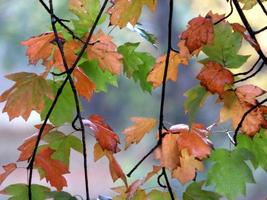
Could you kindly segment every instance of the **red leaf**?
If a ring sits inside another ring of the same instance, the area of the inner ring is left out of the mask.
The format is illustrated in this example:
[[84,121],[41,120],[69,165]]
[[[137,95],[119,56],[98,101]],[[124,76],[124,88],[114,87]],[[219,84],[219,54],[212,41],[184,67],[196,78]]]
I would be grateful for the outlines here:
[[17,167],[18,166],[14,163],[10,163],[8,164],[4,166],[3,165],[3,169],[6,171],[1,174],[0,175],[0,185],[2,184],[5,179],[6,179],[8,175],[14,171]]
[[42,147],[39,152],[36,156],[35,163],[35,167],[40,168],[45,172],[44,177],[46,178],[47,182],[50,182],[51,186],[52,186],[56,187],[58,191],[61,191],[64,186],[67,186],[67,182],[64,176],[62,175],[69,173],[68,168],[64,163],[58,160],[53,160],[51,157],[54,152],[53,150],[48,147]]

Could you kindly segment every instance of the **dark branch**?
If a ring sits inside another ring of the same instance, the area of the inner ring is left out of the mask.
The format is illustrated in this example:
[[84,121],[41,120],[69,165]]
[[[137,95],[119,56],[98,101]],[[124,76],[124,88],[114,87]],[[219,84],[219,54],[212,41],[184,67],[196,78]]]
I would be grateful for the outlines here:
[[248,74],[254,70],[254,69],[257,65],[261,59],[260,56],[258,59],[254,64],[248,71],[235,74],[232,75],[234,76],[247,75]]
[[232,15],[233,11],[233,2],[234,1],[230,0],[230,9],[231,9],[229,13],[229,14],[226,15],[226,16],[214,23],[214,25],[216,25],[225,20]]
[[266,30],[267,28],[267,26],[264,27],[256,31],[254,31],[254,34],[258,34]]
[[258,107],[266,102],[267,102],[267,98],[259,102],[252,107],[244,113],[239,123],[238,124],[237,129],[236,127],[235,132],[233,138],[233,139],[235,143],[236,146],[237,144],[237,136],[240,129],[241,127],[242,129],[242,125],[244,121],[248,114]]
[[159,186],[163,188],[167,188],[167,186],[161,183],[161,179],[164,175],[162,170],[161,174],[157,177],[157,182]]
[[262,10],[265,14],[267,17],[267,11],[263,4],[261,0],[257,0],[257,1],[260,6]]

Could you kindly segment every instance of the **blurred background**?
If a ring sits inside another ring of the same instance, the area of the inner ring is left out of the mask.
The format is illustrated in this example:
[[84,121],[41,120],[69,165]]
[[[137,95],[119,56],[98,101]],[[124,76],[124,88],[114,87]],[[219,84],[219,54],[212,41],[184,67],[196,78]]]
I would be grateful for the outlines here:
[[[35,72],[42,72],[42,66],[29,66],[25,52],[25,47],[21,46],[20,42],[34,35],[38,35],[49,29],[50,18],[38,1],[26,0],[21,1],[9,0],[0,0],[0,94],[14,84],[4,78],[5,74],[22,71]],[[83,117],[92,114],[101,114],[120,136],[123,149],[123,138],[122,131],[131,124],[129,118],[133,116],[141,116],[158,118],[160,101],[161,89],[157,89],[151,94],[142,92],[139,86],[133,81],[121,76],[118,81],[118,87],[110,87],[107,93],[97,93],[90,102],[83,101]],[[148,51],[156,57],[165,52],[167,41],[167,29],[168,1],[164,0],[159,0],[156,12],[152,13],[145,7],[140,23],[158,38],[158,48],[154,47],[136,34],[127,29],[122,30],[115,28],[111,34],[118,45],[128,42],[142,42],[138,51]],[[26,123],[21,117],[10,121],[5,113],[0,113],[0,166],[15,161],[19,154],[17,147],[23,142],[24,138],[29,137],[37,131],[33,126],[41,122],[38,113],[33,112]],[[193,59],[188,67],[180,66],[179,71],[179,77],[176,83],[168,82],[167,86],[165,116],[165,124],[169,126],[180,123],[187,123],[187,117],[184,112],[183,105],[185,98],[183,94],[190,88],[198,83],[195,77],[201,66]],[[176,0],[173,25],[173,46],[176,47],[179,35],[186,27],[187,22],[192,18],[200,15],[204,16],[211,10],[220,14],[227,13],[231,10],[225,0]],[[87,135],[89,158],[89,180],[91,197],[96,198],[99,194],[114,195],[110,188],[123,184],[119,180],[114,184],[109,174],[108,163],[107,159],[103,158],[96,163],[93,162],[93,146],[96,140],[89,134]],[[115,155],[126,174],[146,152],[156,143],[156,130],[149,134],[137,145],[133,145],[125,152],[123,151]],[[84,196],[84,184],[82,162],[82,156],[73,151],[71,161],[70,174],[65,176],[68,180],[68,187],[63,189],[73,194]],[[267,175],[261,169],[257,169],[254,174],[257,184],[247,184],[247,196],[238,198],[240,200],[264,200],[267,196]],[[217,121],[220,105],[215,104],[216,97],[209,97],[203,108],[198,112],[196,121],[208,125]],[[216,147],[223,147],[232,148],[229,140],[223,131],[230,128],[228,123],[216,127],[211,138]],[[259,29],[267,24],[267,19],[258,5],[246,13],[254,28]],[[27,183],[27,172],[22,163],[20,168],[10,175],[1,186],[1,190],[7,185],[16,182]],[[141,178],[152,168],[152,164],[156,164],[152,154],[133,175],[133,179]],[[242,67],[243,72],[253,64],[257,58],[255,53],[246,43],[242,48],[240,54],[251,55],[246,66]],[[67,0],[55,1],[56,12],[64,19],[68,18]],[[249,81],[267,90],[266,70]],[[182,197],[182,193],[186,186],[181,185],[178,181],[172,179],[171,183],[180,200]],[[261,33],[257,37],[266,54],[266,33]],[[143,187],[148,190],[159,187],[154,179]],[[230,22],[241,22],[235,12],[229,19]],[[39,183],[39,175],[34,172],[34,182]],[[203,175],[199,174],[196,180],[203,180]],[[8,199],[0,194],[0,200]],[[0,109],[3,109],[4,103],[0,103]],[[44,180],[40,183],[45,184]]]

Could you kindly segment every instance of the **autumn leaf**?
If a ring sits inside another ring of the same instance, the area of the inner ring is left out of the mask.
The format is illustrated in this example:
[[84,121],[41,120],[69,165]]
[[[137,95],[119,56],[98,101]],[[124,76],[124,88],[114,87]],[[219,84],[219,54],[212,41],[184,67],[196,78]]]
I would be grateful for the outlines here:
[[[36,144],[36,143],[38,132],[30,137],[24,140],[23,144],[18,147],[18,149],[20,152],[21,150],[20,155],[17,161],[25,161],[29,159],[32,155],[32,153]],[[50,124],[46,124],[42,134],[42,138],[41,139],[48,133],[53,129],[56,128]],[[36,125],[34,126],[38,129],[40,129],[42,125]]]
[[181,151],[180,164],[177,168],[172,171],[172,177],[177,179],[183,184],[184,184],[194,179],[196,171],[197,170],[202,172],[204,171],[204,167],[203,163],[195,158],[194,156],[190,155],[187,149],[182,149]]
[[116,25],[122,28],[126,26],[129,21],[134,27],[138,21],[141,14],[142,8],[146,5],[150,10],[154,11],[156,7],[156,0],[134,0],[130,1],[120,0],[115,0],[113,5],[109,8],[108,12],[111,16],[110,17],[110,22],[112,25]]
[[142,182],[146,182],[152,177],[159,172],[162,168],[163,167],[157,166],[153,166],[153,169],[148,173],[147,174],[143,180],[145,180]]
[[[158,57],[156,61],[156,63],[150,72],[147,78],[147,81],[151,83],[152,83],[154,89],[155,88],[159,87],[162,84],[165,66],[166,59],[166,55],[161,55],[163,56]],[[188,60],[184,58],[181,58],[179,54],[172,51],[170,54],[168,70],[167,75],[167,80],[171,80],[175,82],[177,80],[178,72],[178,65],[181,64],[187,65],[188,64]]]
[[120,143],[118,135],[113,131],[111,127],[107,124],[101,116],[97,115],[91,115],[89,118],[89,119],[92,124],[90,125],[88,125],[93,131],[95,135],[96,139],[104,151],[105,150],[115,153],[119,151],[118,146],[119,142]]
[[4,172],[0,174],[0,186],[3,182],[9,175],[10,174],[17,168],[17,165],[14,163],[10,163],[8,164],[3,166]]
[[59,131],[53,131],[46,135],[43,140],[46,141],[51,149],[54,150],[53,155],[52,153],[51,158],[57,160],[62,161],[65,165],[69,166],[70,152],[72,148],[78,152],[82,153],[83,148],[81,140],[75,136],[71,135],[66,135],[63,133]]
[[198,54],[200,49],[205,45],[207,44],[211,44],[213,41],[213,24],[211,20],[211,19],[199,16],[190,20],[188,24],[187,30],[182,33],[180,38],[181,40],[185,40],[185,44],[189,50],[191,54]]
[[[238,125],[245,112],[249,110],[253,106],[257,103],[256,98],[260,96],[266,92],[260,88],[256,86],[250,85],[242,85],[244,86],[237,87],[235,91],[231,90],[227,90],[222,96],[222,99],[219,99],[219,102],[223,102],[224,105],[220,112],[220,123],[231,119],[232,125],[234,129],[237,128]],[[250,136],[254,136],[266,122],[262,108],[258,107],[250,112],[246,117],[242,124],[241,131],[245,134]]]
[[121,167],[117,161],[112,153],[108,152],[107,151],[106,155],[109,161],[109,165],[110,173],[113,181],[114,183],[117,179],[121,178],[124,183],[127,188],[128,186],[127,179]]
[[91,60],[96,59],[98,62],[100,68],[110,71],[113,75],[117,75],[120,74],[122,67],[122,55],[120,55],[117,51],[117,47],[112,41],[112,37],[107,35],[105,35],[103,31],[99,30],[92,38],[91,41],[95,41],[95,44],[91,45],[87,50],[88,59]]
[[89,101],[91,98],[96,88],[95,84],[94,84],[82,70],[83,69],[81,69],[77,67],[73,72],[74,78],[75,78],[74,81],[75,86],[79,95],[84,97]]
[[[153,190],[150,191],[147,195],[147,196],[149,199],[150,200],[171,200],[171,197],[169,192],[162,191],[153,189]],[[174,196],[175,200],[179,200],[175,197],[177,196]]]
[[52,159],[52,155],[55,151],[46,146],[44,146],[44,147],[40,149],[36,156],[35,161],[35,167],[42,169],[44,172],[44,177],[46,178],[47,182],[50,182],[51,186],[55,186],[58,191],[61,191],[64,186],[67,186],[67,182],[64,176],[62,175],[69,173],[68,168],[67,164],[66,166],[62,161]]
[[206,18],[210,18],[213,24],[219,21],[225,17],[225,14],[222,14],[214,13],[210,10],[206,15]]
[[217,93],[220,95],[222,95],[223,94],[225,89],[224,89],[226,84],[230,84],[229,85],[234,83],[234,79],[232,74],[229,70],[225,68],[221,65],[217,63],[213,62],[207,62],[201,70],[197,76],[197,80],[198,78],[200,80],[200,84],[205,87],[209,91],[212,93]]
[[[248,10],[252,8],[257,4],[257,0],[238,0],[238,1],[244,4],[243,8],[241,9]],[[261,2],[267,1],[265,0],[261,0]]]
[[45,98],[52,99],[54,95],[50,86],[48,82],[43,77],[38,75],[34,73],[20,72],[21,73],[16,73],[5,76],[8,79],[16,82],[12,87],[4,92],[0,97],[0,102],[6,101],[5,107],[2,112],[7,112],[10,120],[20,116],[25,120],[27,120],[33,110],[39,113],[44,109],[45,105]]
[[233,200],[241,194],[245,195],[246,191],[246,183],[255,183],[251,170],[246,163],[247,157],[243,156],[243,152],[239,150],[230,151],[223,149],[218,149],[214,151],[211,156],[210,159],[213,163],[212,167],[209,169],[208,176],[207,185],[215,185],[215,189],[218,193],[223,195],[229,199],[229,200]]
[[95,162],[101,158],[106,155],[106,154],[105,150],[103,150],[99,143],[95,143],[94,148],[94,160]]
[[185,192],[183,194],[183,200],[220,200],[222,196],[214,192],[206,190],[203,190],[202,187],[204,186],[205,182],[206,181],[202,181],[200,182],[193,182],[187,187]]
[[133,126],[126,128],[123,132],[125,135],[125,149],[127,149],[130,145],[134,143],[138,144],[142,139],[146,133],[148,133],[154,128],[156,124],[156,120],[153,118],[136,117],[132,117],[131,120],[134,124]]
[[42,59],[44,64],[48,59],[52,53],[53,49],[57,46],[54,43],[54,33],[52,32],[48,32],[50,33],[46,33],[36,36],[34,36],[27,40],[21,42],[21,45],[26,46],[28,47],[26,55],[29,57],[29,63],[32,64],[37,64],[37,62]]
[[238,52],[240,49],[242,41],[242,37],[240,33],[232,31],[232,26],[228,23],[219,23],[221,24],[217,24],[214,28],[214,38],[213,43],[208,44],[204,46],[202,50],[208,57],[201,62],[213,61],[218,63],[224,66],[224,67],[233,68],[238,68],[246,62],[249,56],[247,56],[239,55]]
[[[6,195],[13,196],[8,199],[12,200],[27,200],[29,199],[28,194],[28,188],[29,188],[27,184],[22,184],[14,184],[10,185],[3,189],[0,193]],[[32,185],[32,199],[35,200],[43,200],[47,199],[50,189],[47,187],[41,185],[33,184]]]

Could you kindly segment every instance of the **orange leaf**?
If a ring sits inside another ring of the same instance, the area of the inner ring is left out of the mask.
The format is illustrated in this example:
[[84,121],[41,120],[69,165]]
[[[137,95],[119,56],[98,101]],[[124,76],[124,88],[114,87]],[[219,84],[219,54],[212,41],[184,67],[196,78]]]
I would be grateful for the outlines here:
[[153,166],[153,167],[152,171],[149,172],[144,179],[144,181],[142,182],[144,182],[148,181],[151,177],[158,173],[162,168],[163,167],[157,166]]
[[150,132],[150,130],[154,128],[156,124],[156,119],[152,118],[137,117],[133,117],[132,116],[131,121],[135,123],[133,126],[127,128],[122,132],[126,135],[125,140],[125,149],[127,149],[130,145],[131,144],[135,143],[137,144],[139,143],[146,133]]
[[106,155],[109,160],[109,167],[111,176],[113,180],[114,183],[117,179],[121,178],[123,181],[126,187],[128,187],[127,180],[127,179],[119,164],[118,163],[112,153],[108,152],[107,151]]
[[[166,55],[163,55],[158,58],[157,57],[156,63],[150,72],[147,78],[147,81],[151,83],[152,83],[154,89],[155,88],[159,87],[162,84],[165,66],[166,59]],[[171,80],[175,82],[177,80],[178,72],[178,66],[179,64],[183,64],[187,65],[188,64],[188,60],[185,58],[181,58],[181,57],[178,53],[172,52],[171,52],[169,60],[169,63],[167,75],[167,80]]]
[[95,59],[97,60],[99,65],[103,70],[107,70],[116,75],[120,74],[122,67],[122,55],[117,52],[117,47],[112,41],[112,37],[105,35],[101,30],[93,36],[91,41],[96,41],[95,44],[90,46],[87,50],[87,54],[89,59],[91,60]]
[[77,67],[73,72],[73,74],[75,79],[74,80],[75,86],[79,95],[84,97],[89,101],[91,98],[96,88],[95,84],[94,84],[82,70],[83,69],[81,69]]
[[214,12],[210,11],[206,14],[206,18],[210,18],[212,22],[212,23],[216,23],[217,22],[226,16],[224,15],[226,14],[221,14],[221,15],[217,13],[212,13]]
[[195,157],[190,155],[189,154],[187,150],[188,149],[182,149],[181,152],[180,162],[180,166],[173,170],[172,174],[172,178],[173,177],[177,179],[183,184],[184,184],[194,179],[196,171],[197,170],[202,172],[204,171],[204,167],[202,162],[195,159]]
[[8,177],[8,175],[14,171],[17,167],[18,166],[14,163],[10,163],[8,164],[4,166],[3,165],[3,169],[6,171],[2,173],[0,175],[0,185],[2,184],[4,180]]
[[96,143],[94,146],[94,160],[95,162],[101,158],[106,155],[106,153],[102,148],[99,143]]
[[103,150],[111,151],[111,152],[115,153],[119,151],[118,144],[119,143],[120,143],[118,135],[114,132],[110,126],[104,122],[104,120],[101,116],[97,115],[91,115],[89,118],[89,120],[93,123],[95,127],[91,127],[91,128],[94,132],[96,139],[99,143]]
[[39,152],[36,156],[35,163],[35,167],[40,168],[44,171],[45,175],[43,176],[46,178],[47,182],[50,182],[51,186],[55,186],[58,191],[61,191],[64,186],[67,186],[67,182],[64,176],[62,175],[69,173],[68,168],[64,163],[58,160],[53,160],[51,157],[54,152],[53,150],[48,147],[42,147]]
[[142,9],[144,5],[149,6],[150,10],[154,11],[156,7],[156,0],[133,0],[129,1],[125,0],[115,0],[113,5],[109,8],[108,12],[111,16],[110,19],[110,23],[113,25],[117,25],[121,28],[125,27],[129,21],[134,27],[140,17]]
[[26,120],[28,119],[32,110],[34,110],[39,113],[44,109],[45,98],[53,99],[53,93],[47,81],[43,77],[38,75],[34,73],[20,72],[21,73],[16,73],[5,76],[8,79],[16,82],[12,87],[4,92],[0,97],[0,102],[6,101],[6,104],[2,112],[7,112],[10,120],[16,117],[21,116]]
[[181,35],[181,39],[186,41],[186,43],[185,43],[191,54],[198,54],[199,51],[204,45],[209,44],[213,42],[214,35],[213,34],[214,30],[213,29],[213,24],[211,19],[210,18],[206,18],[199,16],[189,21],[188,25],[187,30],[182,33]]
[[[224,103],[224,105],[220,112],[220,122],[223,122],[231,118],[233,129],[237,128],[238,125],[245,112],[255,105],[257,102],[256,98],[266,93],[265,91],[260,88],[256,86],[250,85],[245,85],[238,87],[235,91],[231,90],[226,91],[222,96],[222,97],[219,101]],[[264,115],[264,110],[262,107],[258,107],[248,114],[245,119],[240,130],[244,133],[250,136],[254,136],[260,129],[260,128],[266,124],[266,121]]]
[[221,65],[217,63],[213,62],[207,62],[207,64],[206,62],[198,75],[197,74],[197,79],[201,80],[200,81],[200,84],[205,87],[212,93],[218,93],[219,95],[223,94],[225,85],[228,84],[233,84],[234,80],[232,73]]
[[170,134],[166,134],[163,139],[162,142],[161,146],[156,149],[155,152],[155,158],[158,160],[160,160],[160,165],[163,167],[165,167],[171,170],[175,169],[179,164],[179,156],[180,154],[177,143],[177,139],[179,136],[178,134],[174,134],[168,133]]
[[[24,161],[28,160],[31,156],[33,151],[36,144],[37,136],[38,132],[30,137],[24,140],[23,144],[18,147],[18,150],[21,151],[19,158],[17,161]],[[43,132],[42,137],[42,138],[54,128],[56,128],[50,124],[46,124],[46,125]],[[35,125],[36,128],[39,129],[41,128],[42,124],[38,125]]]

